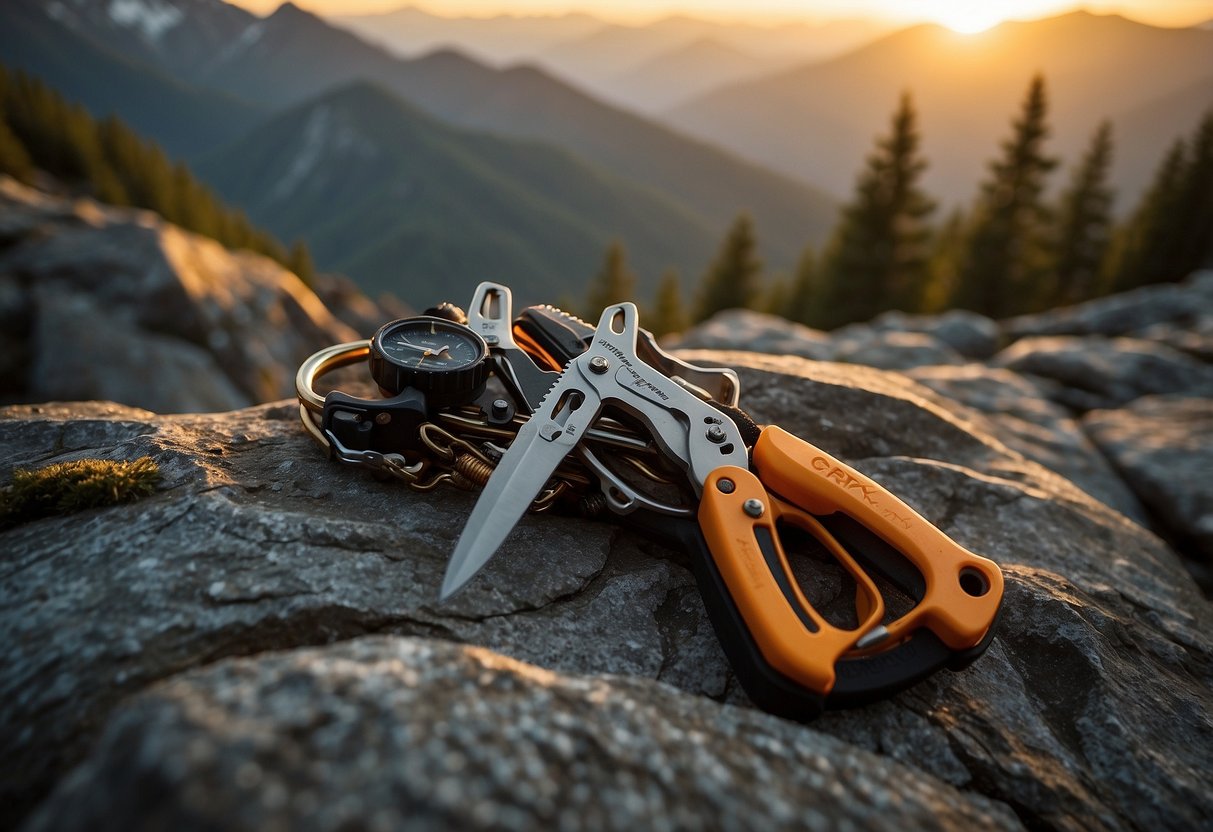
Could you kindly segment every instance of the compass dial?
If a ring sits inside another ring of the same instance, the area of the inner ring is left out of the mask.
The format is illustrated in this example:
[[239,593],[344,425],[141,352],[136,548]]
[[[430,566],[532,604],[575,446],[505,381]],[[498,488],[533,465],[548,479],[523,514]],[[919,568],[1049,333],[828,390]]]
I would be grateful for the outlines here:
[[488,348],[483,338],[466,326],[436,317],[420,316],[391,322],[380,329],[371,340],[371,370],[376,381],[386,394],[395,395],[409,387],[421,390],[433,404],[443,406],[470,401],[483,385],[488,373]]

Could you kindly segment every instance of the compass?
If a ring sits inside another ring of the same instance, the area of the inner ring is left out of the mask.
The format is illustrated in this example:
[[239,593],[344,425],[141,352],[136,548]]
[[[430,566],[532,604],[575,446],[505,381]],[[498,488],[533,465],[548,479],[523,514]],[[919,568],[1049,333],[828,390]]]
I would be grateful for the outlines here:
[[385,395],[394,397],[409,387],[423,392],[430,407],[449,407],[469,403],[483,391],[489,372],[489,349],[483,338],[465,325],[434,316],[419,316],[393,321],[380,328],[370,342],[369,362],[372,376]]

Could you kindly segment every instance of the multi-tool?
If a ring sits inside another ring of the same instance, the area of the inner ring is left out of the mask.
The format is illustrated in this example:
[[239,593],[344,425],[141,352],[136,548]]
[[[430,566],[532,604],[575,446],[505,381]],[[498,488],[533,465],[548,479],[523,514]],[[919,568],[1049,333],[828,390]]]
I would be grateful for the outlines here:
[[[564,506],[590,514],[612,511],[686,551],[715,631],[746,693],[761,708],[793,719],[809,719],[825,707],[845,707],[887,696],[944,667],[959,670],[981,654],[991,641],[1004,590],[998,565],[959,546],[889,491],[812,444],[775,426],[759,427],[739,406],[740,382],[732,369],[696,367],[664,352],[640,325],[634,304],[619,303],[604,310],[596,328],[551,307],[529,307],[515,320],[508,287],[486,282],[477,289],[466,317],[430,315],[388,323],[370,340],[323,350],[302,365],[297,381],[304,423],[337,459],[382,469],[424,489],[443,481],[483,490],[449,561],[440,594],[445,600],[484,568],[524,513]],[[827,614],[810,602],[785,544],[790,536],[813,543],[813,551],[831,558],[854,585],[854,599],[845,615]],[[366,359],[384,399],[361,399],[334,391],[321,400],[313,382],[331,368]]]

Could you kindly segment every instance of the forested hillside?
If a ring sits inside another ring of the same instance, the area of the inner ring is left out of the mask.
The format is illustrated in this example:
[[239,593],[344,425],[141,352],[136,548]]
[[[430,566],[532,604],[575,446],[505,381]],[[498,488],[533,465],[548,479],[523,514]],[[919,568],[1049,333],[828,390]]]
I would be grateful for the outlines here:
[[1182,280],[1195,270],[1213,265],[1213,108],[1207,111],[1194,132],[1175,138],[1159,160],[1153,182],[1143,197],[1117,221],[1115,188],[1110,184],[1110,169],[1116,153],[1116,133],[1108,121],[1098,124],[1081,156],[1065,160],[1052,149],[1052,112],[1046,78],[1035,76],[992,155],[974,197],[963,207],[946,213],[922,182],[930,164],[923,152],[923,136],[914,99],[904,94],[886,132],[875,142],[828,244],[821,250],[806,249],[795,274],[785,279],[767,270],[755,254],[754,229],[744,216],[725,239],[715,265],[702,277],[697,295],[686,303],[696,321],[729,306],[758,309],[824,329],[867,320],[890,309],[919,314],[958,307],[998,318],[1044,310],[1154,283]]
[[228,207],[194,177],[184,162],[172,162],[158,145],[137,135],[118,118],[110,117],[99,121],[42,83],[23,74],[10,72],[0,65],[0,171],[26,182],[34,182],[39,170],[108,204],[151,209],[182,228],[208,236],[233,249],[247,249],[269,256],[292,269],[307,282],[312,276],[312,263],[306,245],[298,241],[288,252],[275,237],[251,224],[243,212]]
[[616,237],[627,240],[632,255],[647,273],[681,261],[687,251],[707,257],[720,230],[663,193],[613,174],[555,146],[453,128],[434,119],[377,85],[356,83],[290,110],[202,163],[198,171],[230,201],[247,207],[252,217],[284,238],[306,238],[321,265],[357,276],[363,288],[373,293],[387,291],[419,302],[438,296],[468,297],[478,282],[489,277],[512,285],[521,300],[548,302],[584,280],[600,252]]
[[[405,61],[288,3],[264,19],[217,0],[173,0],[171,24],[151,29],[115,22],[107,1],[83,0],[65,6],[58,18],[35,0],[14,0],[0,7],[0,26],[7,39],[40,40],[47,48],[34,51],[23,65],[32,74],[49,76],[80,37],[119,65],[137,60],[151,75],[165,75],[191,90],[238,98],[268,118],[360,80],[372,82],[449,126],[541,142],[640,188],[652,190],[716,234],[741,210],[749,210],[763,230],[765,251],[773,264],[790,268],[806,240],[823,240],[837,208],[831,196],[648,119],[602,102],[533,67],[496,69],[450,50]],[[143,117],[144,99],[134,95],[117,98],[92,114],[114,113],[128,121]],[[687,272],[701,268],[711,250],[693,244],[659,267],[674,266]],[[566,280],[579,291],[594,265],[593,258],[563,263]],[[380,234],[350,241],[344,258],[373,257]],[[83,102],[86,84],[73,76],[59,91]],[[585,220],[611,235],[610,215],[600,217],[587,205]],[[216,151],[255,126],[244,122],[244,129],[210,145]],[[92,75],[107,79],[109,69],[98,64]],[[332,209],[327,200],[310,206],[316,212]]]
[[1155,110],[1148,129],[1156,144],[1125,143],[1113,164],[1110,181],[1132,201],[1147,188],[1159,146],[1178,132],[1191,130],[1202,111],[1213,104],[1213,30],[1151,26],[1119,16],[1076,12],[1036,20],[1008,21],[979,34],[963,35],[933,23],[909,27],[831,61],[808,64],[713,91],[666,113],[672,124],[840,195],[846,193],[872,139],[901,94],[909,90],[918,105],[924,132],[923,152],[931,164],[924,183],[947,205],[967,199],[982,171],[987,147],[1001,136],[1005,115],[1020,97],[1025,77],[1036,71],[1047,76],[1054,107],[1052,124],[1054,147],[1065,156],[1078,156],[1098,122],[1107,118],[1127,140],[1139,122],[1138,110],[1175,95],[1188,95],[1189,106],[1181,110]]

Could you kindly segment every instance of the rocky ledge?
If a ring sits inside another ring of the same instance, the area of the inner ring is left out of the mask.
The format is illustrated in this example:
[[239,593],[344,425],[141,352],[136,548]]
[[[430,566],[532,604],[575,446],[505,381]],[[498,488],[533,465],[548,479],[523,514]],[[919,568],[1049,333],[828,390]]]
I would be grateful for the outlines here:
[[[221,414],[164,416],[108,404],[14,406],[0,411],[0,471],[83,457],[156,458],[163,474],[158,492],[141,502],[30,523],[0,533],[0,638],[8,647],[0,678],[0,811],[5,825],[30,829],[123,828],[347,829],[352,828],[919,828],[1196,829],[1213,824],[1209,750],[1213,744],[1213,611],[1172,548],[1142,524],[1146,512],[1116,474],[1147,462],[1123,454],[1103,462],[1070,411],[1042,396],[1015,413],[982,412],[1001,389],[979,374],[917,380],[877,369],[747,353],[706,353],[699,358],[738,367],[752,415],[802,435],[883,482],[965,546],[998,560],[1008,579],[1000,632],[987,654],[965,672],[939,674],[889,701],[798,725],[758,713],[746,702],[720,652],[683,556],[615,524],[549,516],[526,518],[485,573],[449,605],[435,601],[442,569],[475,496],[450,490],[419,494],[327,461],[302,432],[289,401]],[[1091,430],[1100,447],[1115,448],[1133,429],[1096,413]],[[1070,461],[1090,482],[1080,486],[1046,464],[1080,443],[1090,463]],[[825,574],[812,589],[821,598],[844,591]],[[1141,405],[1136,419],[1171,418],[1167,411]],[[1055,427],[1035,436],[1027,427],[1038,414]],[[1034,383],[1003,367],[1010,384]]]
[[1213,271],[1202,271],[1180,284],[1159,284],[1069,307],[999,322],[963,310],[919,317],[890,311],[869,322],[825,333],[756,312],[729,310],[677,338],[677,346],[776,353],[898,370],[955,402],[982,412],[1006,445],[1062,475],[1108,505],[1154,529],[1178,550],[1207,594],[1213,593],[1213,477],[1213,325]]
[[216,242],[167,223],[153,212],[109,207],[92,200],[50,196],[0,174],[0,402],[106,399],[166,412],[213,411],[243,407],[293,394],[294,370],[312,352],[332,344],[364,337],[403,309],[389,298],[375,305],[345,279],[319,275],[314,290],[273,260],[245,251],[231,252]]

